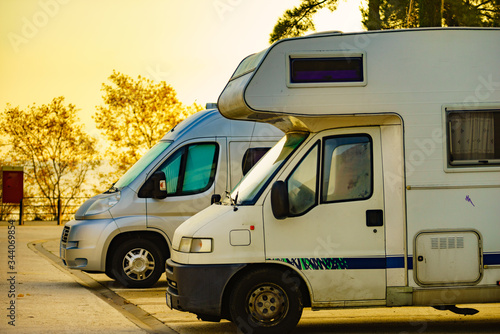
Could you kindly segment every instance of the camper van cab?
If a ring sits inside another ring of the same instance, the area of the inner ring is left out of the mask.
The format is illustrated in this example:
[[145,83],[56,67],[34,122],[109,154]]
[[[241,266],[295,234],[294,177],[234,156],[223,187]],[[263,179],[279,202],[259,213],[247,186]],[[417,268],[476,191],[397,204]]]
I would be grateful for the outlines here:
[[211,198],[221,197],[237,185],[241,178],[260,157],[284,135],[281,131],[270,125],[262,123],[234,121],[222,117],[216,109],[199,112],[189,117],[171,130],[106,192],[89,199],[76,212],[75,219],[65,224],[60,245],[60,257],[69,268],[92,272],[104,272],[127,287],[148,287],[154,284],[165,270],[165,261],[169,256],[172,235],[177,226],[189,217],[211,204]]
[[219,97],[218,106],[223,115],[232,119],[257,120],[274,125],[287,133],[243,179],[222,205],[213,205],[181,224],[174,234],[171,257],[167,262],[167,304],[172,308],[197,314],[203,320],[231,319],[243,332],[274,333],[291,331],[300,319],[303,307],[315,309],[393,306],[438,306],[460,313],[471,314],[475,311],[454,306],[465,303],[500,302],[500,45],[500,29],[454,29],[450,28],[350,33],[327,33],[282,40],[263,51],[243,60]]

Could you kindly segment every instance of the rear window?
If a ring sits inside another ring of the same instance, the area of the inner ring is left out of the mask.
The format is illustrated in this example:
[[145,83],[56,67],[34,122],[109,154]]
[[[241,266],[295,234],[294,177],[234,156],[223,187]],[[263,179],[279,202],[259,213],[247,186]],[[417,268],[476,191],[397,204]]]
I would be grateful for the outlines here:
[[251,148],[246,151],[243,157],[242,162],[242,175],[246,175],[251,168],[262,158],[269,149],[269,147],[259,147],[257,148]]

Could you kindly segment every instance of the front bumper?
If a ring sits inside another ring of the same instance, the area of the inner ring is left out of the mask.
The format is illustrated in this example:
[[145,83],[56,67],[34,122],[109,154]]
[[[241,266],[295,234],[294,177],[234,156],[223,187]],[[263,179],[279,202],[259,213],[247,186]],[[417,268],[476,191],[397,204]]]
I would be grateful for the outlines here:
[[113,219],[103,219],[101,220],[73,220],[67,223],[64,227],[60,243],[60,257],[65,265],[73,269],[78,269],[88,271],[105,272],[105,267],[103,249],[104,243],[102,238],[107,234],[109,229],[116,229]]
[[170,308],[197,314],[201,318],[207,319],[211,317],[215,319],[223,317],[222,310],[222,301],[224,290],[231,278],[237,272],[247,265],[243,264],[202,265],[184,265],[176,263],[168,259],[166,265],[166,273],[168,285],[166,294],[167,304]]

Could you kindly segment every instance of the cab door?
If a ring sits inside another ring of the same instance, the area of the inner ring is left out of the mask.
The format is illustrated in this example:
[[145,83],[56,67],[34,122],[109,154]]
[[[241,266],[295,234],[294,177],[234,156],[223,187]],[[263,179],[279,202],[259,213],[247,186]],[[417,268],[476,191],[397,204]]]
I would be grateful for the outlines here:
[[227,186],[227,140],[224,136],[215,138],[205,138],[185,143],[173,151],[160,166],[150,174],[159,171],[163,172],[166,179],[165,183],[166,197],[162,199],[146,198],[147,224],[148,228],[157,228],[166,232],[168,236],[172,237],[175,230],[179,225],[193,215],[207,207],[211,204],[211,195],[216,194],[223,194]]
[[273,214],[270,192],[266,198],[263,206],[265,226],[265,245],[267,261],[284,263],[301,272],[312,289],[312,302],[318,305],[343,306],[367,304],[383,304],[386,297],[386,277],[384,211],[380,128],[376,127],[329,130],[318,133],[305,144],[277,179],[284,182],[288,206],[287,218],[277,217]]

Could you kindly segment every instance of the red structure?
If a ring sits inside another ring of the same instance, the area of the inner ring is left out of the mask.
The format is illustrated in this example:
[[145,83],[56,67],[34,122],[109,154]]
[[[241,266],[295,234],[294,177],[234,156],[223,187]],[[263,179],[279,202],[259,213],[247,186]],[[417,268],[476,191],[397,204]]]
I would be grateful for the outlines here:
[[23,167],[16,167],[2,166],[2,203],[14,203],[19,204],[23,198],[23,189],[24,174]]

